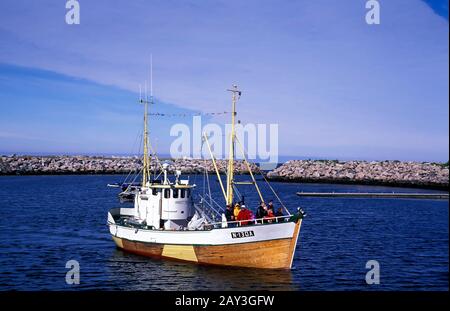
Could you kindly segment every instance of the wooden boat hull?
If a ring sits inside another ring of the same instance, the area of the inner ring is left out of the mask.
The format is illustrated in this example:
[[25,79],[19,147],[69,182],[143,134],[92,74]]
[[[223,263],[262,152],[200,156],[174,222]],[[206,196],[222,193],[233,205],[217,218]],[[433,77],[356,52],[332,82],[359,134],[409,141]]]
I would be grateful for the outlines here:
[[[144,256],[191,262],[199,264],[254,268],[273,269],[291,269],[301,224],[301,218],[295,224],[294,229],[290,237],[275,239],[254,241],[217,245],[179,244],[172,244],[156,243],[132,240],[113,235],[113,239],[117,246],[125,251]],[[266,225],[269,227],[274,225]]]

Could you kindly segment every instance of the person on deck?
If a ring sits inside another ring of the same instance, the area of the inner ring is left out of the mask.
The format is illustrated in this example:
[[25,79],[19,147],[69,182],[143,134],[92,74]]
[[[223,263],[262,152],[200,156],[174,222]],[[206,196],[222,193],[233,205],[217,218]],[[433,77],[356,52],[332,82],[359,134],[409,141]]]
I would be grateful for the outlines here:
[[275,214],[274,214],[272,209],[266,207],[267,209],[267,214],[264,218],[265,220],[266,218],[268,223],[272,223],[274,220]]
[[273,211],[272,212],[274,215],[275,213],[275,208],[274,210],[273,200],[270,200],[268,203],[268,209]]
[[234,215],[232,207],[230,204],[227,204],[225,212],[225,214],[227,221],[234,221]]
[[234,220],[237,220],[237,218],[241,210],[240,204],[238,203],[237,202],[234,208],[233,214],[234,216]]
[[249,210],[244,207],[245,208],[241,208],[236,220],[239,221],[241,221],[240,225],[243,226],[247,225],[249,224],[249,220],[252,220],[253,218],[253,213]]
[[262,201],[257,209],[256,214],[256,219],[260,219],[264,217],[265,215],[266,217],[266,210],[264,209],[265,203],[263,202]]
[[[280,217],[284,216],[283,212],[282,207],[279,207],[276,212],[275,215],[276,217]],[[281,222],[284,221],[284,218],[281,218],[277,219],[277,222]]]

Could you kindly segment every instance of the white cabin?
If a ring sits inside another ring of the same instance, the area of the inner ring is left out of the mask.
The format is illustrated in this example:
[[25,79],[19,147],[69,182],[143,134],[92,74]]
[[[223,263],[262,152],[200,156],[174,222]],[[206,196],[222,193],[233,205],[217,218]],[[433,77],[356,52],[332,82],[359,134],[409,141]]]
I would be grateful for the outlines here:
[[176,175],[176,179],[174,183],[170,182],[167,176],[167,165],[163,165],[164,179],[160,182],[148,182],[146,186],[141,188],[135,195],[134,207],[135,217],[140,223],[146,223],[146,225],[155,229],[176,230],[187,227],[188,222],[195,212],[191,192],[195,185],[189,185],[189,180],[179,180],[179,171]]

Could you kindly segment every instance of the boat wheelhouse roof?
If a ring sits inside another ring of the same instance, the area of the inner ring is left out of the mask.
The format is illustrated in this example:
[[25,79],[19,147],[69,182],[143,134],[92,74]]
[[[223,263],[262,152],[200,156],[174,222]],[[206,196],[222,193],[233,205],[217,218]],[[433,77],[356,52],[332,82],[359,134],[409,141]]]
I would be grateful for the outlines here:
[[173,188],[184,189],[188,189],[196,187],[195,183],[194,185],[176,184],[150,184],[149,183],[148,188],[157,188],[164,189]]

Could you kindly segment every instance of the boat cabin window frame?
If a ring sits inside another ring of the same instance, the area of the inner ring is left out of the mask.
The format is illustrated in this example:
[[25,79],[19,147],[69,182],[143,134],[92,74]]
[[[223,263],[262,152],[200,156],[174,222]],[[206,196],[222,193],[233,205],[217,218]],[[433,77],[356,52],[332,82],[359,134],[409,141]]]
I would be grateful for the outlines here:
[[172,191],[172,198],[178,198],[179,196],[179,189],[173,188]]
[[164,189],[164,198],[168,199],[172,196],[170,196],[170,192],[171,192],[169,188],[168,189]]

